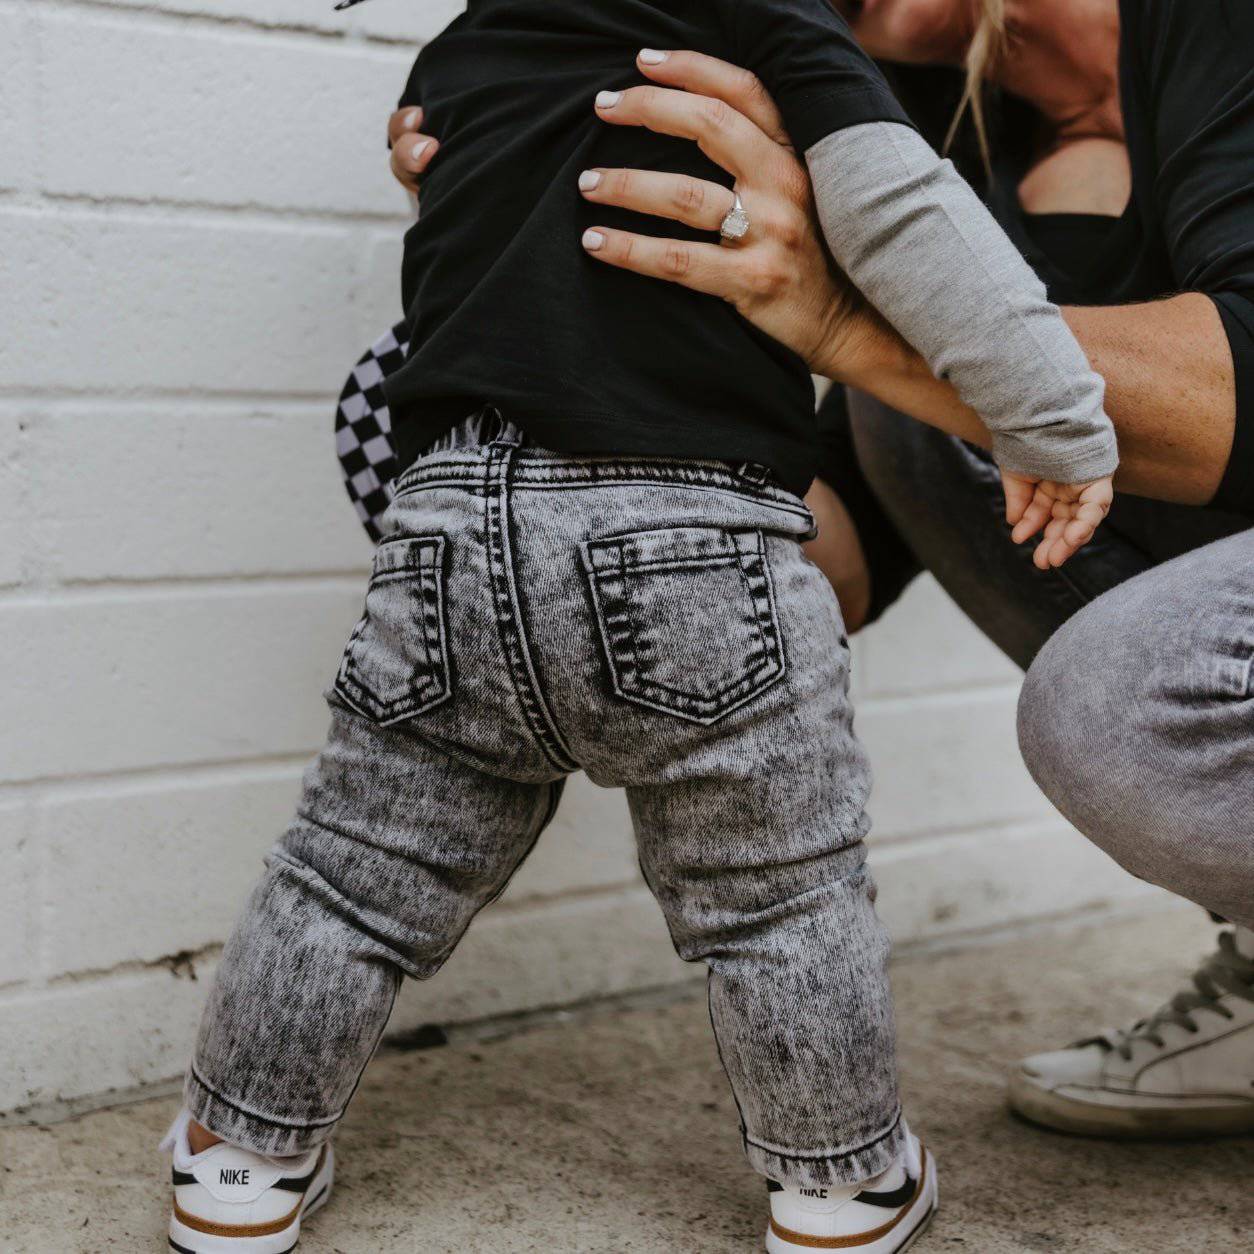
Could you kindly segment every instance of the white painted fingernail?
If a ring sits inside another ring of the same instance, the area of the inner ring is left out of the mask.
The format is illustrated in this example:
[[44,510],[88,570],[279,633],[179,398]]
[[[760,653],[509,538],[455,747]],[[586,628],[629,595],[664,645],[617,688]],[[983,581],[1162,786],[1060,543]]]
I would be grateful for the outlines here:
[[652,65],[658,65],[664,63],[669,57],[669,52],[646,48],[642,50],[639,55],[639,59],[643,64]]
[[599,251],[605,244],[605,235],[599,231],[593,229],[589,229],[583,234],[582,241],[584,247],[587,251],[594,252]]
[[588,170],[581,173],[578,180],[578,186],[581,191],[591,191],[596,189],[600,184],[602,180],[602,176],[600,172]]
[[616,106],[622,98],[623,93],[620,91],[600,91],[596,98],[596,106],[600,109],[610,109]]
[[416,108],[409,111],[403,120],[403,126],[407,129],[413,129],[418,125],[421,115],[421,110]]
[[418,161],[429,147],[431,141],[427,140],[423,140],[415,144],[411,152],[411,157],[414,161]]

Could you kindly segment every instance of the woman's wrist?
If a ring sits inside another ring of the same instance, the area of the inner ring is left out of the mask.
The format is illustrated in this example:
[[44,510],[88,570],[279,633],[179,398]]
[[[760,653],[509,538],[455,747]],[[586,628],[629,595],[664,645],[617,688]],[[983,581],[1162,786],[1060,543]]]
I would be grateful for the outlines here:
[[843,302],[836,302],[843,307],[829,310],[816,350],[810,362],[812,371],[841,384],[871,393],[875,392],[875,381],[883,381],[886,374],[902,376],[909,372],[912,350],[874,310],[864,304],[852,313]]
[[855,315],[836,319],[812,365],[814,372],[874,397],[889,407],[960,438],[987,448],[990,435],[977,414],[959,398],[951,384],[934,376],[924,359],[873,309],[867,307]]

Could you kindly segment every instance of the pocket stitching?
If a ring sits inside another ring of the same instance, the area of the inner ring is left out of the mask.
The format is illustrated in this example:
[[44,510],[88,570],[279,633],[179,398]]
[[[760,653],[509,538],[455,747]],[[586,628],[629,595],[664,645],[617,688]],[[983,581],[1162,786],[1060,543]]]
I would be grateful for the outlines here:
[[[438,706],[451,696],[447,651],[446,610],[443,582],[441,578],[445,540],[441,535],[390,540],[380,547],[375,558],[376,571],[367,587],[367,594],[382,583],[411,582],[417,576],[421,613],[421,632],[426,673],[410,683],[410,691],[396,701],[384,702],[361,681],[354,651],[369,622],[369,614],[364,612],[347,643],[335,687],[354,710],[382,726],[387,726]],[[383,571],[377,571],[380,556],[389,545],[402,545],[415,556]],[[434,597],[435,624],[429,622],[425,609],[428,578]],[[438,654],[432,658],[432,643],[438,648]]]
[[[750,604],[753,610],[753,620],[762,653],[764,666],[769,663],[770,653],[762,625],[762,617],[759,597],[755,592],[751,584],[744,563],[746,555],[738,550],[738,559],[736,563],[736,567]],[[761,558],[760,549],[755,549],[755,554]],[[733,537],[734,542],[740,537]]]
[[[725,532],[734,547],[726,556],[676,561],[668,560],[627,564],[623,541],[614,539],[587,541],[582,546],[604,648],[615,693],[625,700],[706,725],[717,721],[774,685],[787,671],[785,654],[774,618],[777,613],[772,580],[760,532]],[[629,572],[662,568],[713,569],[731,562],[736,565],[753,613],[754,626],[761,644],[762,660],[746,675],[709,696],[686,693],[639,674],[640,656],[627,588]],[[747,557],[758,557],[762,563],[762,591],[755,592],[743,564]],[[622,658],[610,638],[617,624],[625,626],[631,649],[631,658]],[[595,549],[616,551],[617,567],[598,567],[592,555]],[[638,676],[632,682],[640,691],[630,691],[624,684],[623,670],[636,670]],[[767,639],[763,621],[764,613],[769,616],[774,647]],[[751,538],[754,546],[746,552],[741,543]],[[620,583],[617,593],[601,584]],[[619,609],[606,602],[606,591],[612,604],[616,596]]]
[[[749,575],[742,564],[741,571],[749,590],[749,594],[757,612],[756,618],[763,644],[764,664],[777,667],[781,675],[787,670],[787,663],[783,639],[779,627],[773,576],[765,550],[764,539],[761,532],[739,533],[733,538],[738,548],[741,540],[750,538],[754,541],[751,557],[755,557],[761,564],[762,593],[758,594],[753,593]],[[764,598],[766,610],[764,615],[759,607]]]

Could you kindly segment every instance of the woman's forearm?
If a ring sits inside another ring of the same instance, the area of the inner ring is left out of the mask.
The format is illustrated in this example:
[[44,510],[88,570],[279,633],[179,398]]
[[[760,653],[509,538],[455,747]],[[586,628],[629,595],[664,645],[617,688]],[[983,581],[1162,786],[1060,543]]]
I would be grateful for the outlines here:
[[1118,486],[1135,494],[1192,504],[1207,504],[1216,494],[1231,456],[1236,420],[1236,382],[1231,346],[1214,301],[1202,294],[1188,293],[1162,301],[1134,306],[1067,309],[1066,317],[1096,371],[1107,380],[1107,407],[1120,437],[1124,470]]
[[[1214,497],[1231,454],[1236,415],[1234,366],[1228,340],[1214,303],[1205,295],[1191,293],[1144,305],[1066,309],[1063,313],[1095,370],[1107,380],[1106,406],[1119,435],[1121,464],[1116,486],[1129,493],[1191,504],[1205,504]],[[832,368],[837,378],[922,421],[986,447],[990,439],[976,413],[964,404],[950,385],[933,377],[922,358],[882,321],[875,322],[852,352],[846,339],[833,347]]]

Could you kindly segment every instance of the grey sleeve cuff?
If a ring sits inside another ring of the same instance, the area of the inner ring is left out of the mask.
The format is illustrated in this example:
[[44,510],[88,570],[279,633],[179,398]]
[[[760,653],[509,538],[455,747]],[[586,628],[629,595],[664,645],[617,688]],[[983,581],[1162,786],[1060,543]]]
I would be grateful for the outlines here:
[[1049,302],[1043,285],[950,161],[942,160],[914,130],[896,123],[876,122],[845,128],[824,138],[806,153],[824,234],[835,260],[866,297],[927,362],[936,377],[949,380],[992,432],[994,457],[1004,469],[1066,483],[1083,483],[1112,474],[1118,463],[1115,432],[1104,410],[1104,382],[1092,369],[1057,307]]

